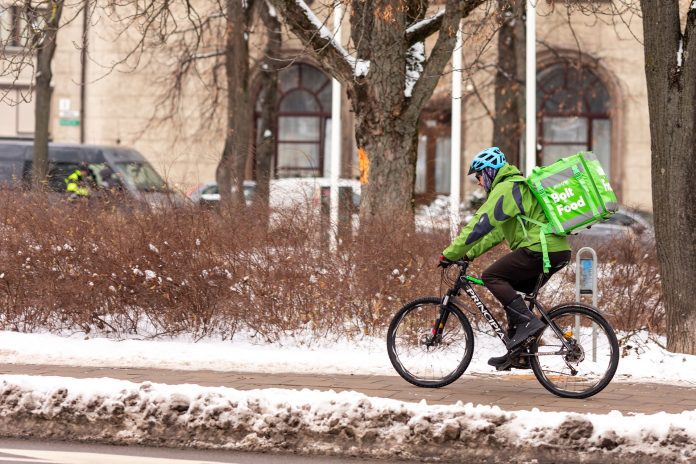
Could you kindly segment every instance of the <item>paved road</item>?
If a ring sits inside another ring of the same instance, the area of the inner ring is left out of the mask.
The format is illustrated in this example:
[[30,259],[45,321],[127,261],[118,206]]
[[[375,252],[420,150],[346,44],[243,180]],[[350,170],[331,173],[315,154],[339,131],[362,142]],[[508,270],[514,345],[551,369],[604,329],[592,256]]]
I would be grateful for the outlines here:
[[127,446],[118,446],[22,440],[10,440],[0,439],[0,462],[4,464],[219,464],[223,463],[232,464],[388,464],[407,463],[407,461],[391,461],[351,458],[312,456],[296,456],[288,454],[248,453],[219,450],[198,450]]
[[275,388],[332,390],[336,391],[355,390],[369,395],[415,402],[425,399],[429,404],[451,404],[460,401],[467,403],[494,405],[506,410],[513,410],[538,408],[543,411],[570,411],[600,413],[616,410],[626,413],[654,413],[662,411],[673,413],[696,409],[696,386],[677,386],[662,384],[623,382],[613,382],[604,390],[592,398],[580,400],[559,398],[546,391],[529,372],[504,376],[482,375],[464,376],[453,384],[442,389],[424,389],[413,386],[396,376],[288,374],[269,374],[234,372],[149,369],[0,364],[0,374],[19,374],[61,376],[80,378],[109,377],[137,382],[148,381],[169,384],[191,383],[206,386],[223,386],[243,390],[259,388]]

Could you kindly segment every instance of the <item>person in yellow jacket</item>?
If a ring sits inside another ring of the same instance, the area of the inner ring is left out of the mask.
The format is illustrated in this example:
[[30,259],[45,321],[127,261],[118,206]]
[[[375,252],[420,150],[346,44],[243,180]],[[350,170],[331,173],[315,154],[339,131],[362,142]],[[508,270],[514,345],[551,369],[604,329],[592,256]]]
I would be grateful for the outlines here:
[[86,198],[90,196],[89,180],[89,169],[86,163],[81,163],[79,167],[72,173],[64,179],[66,184],[66,193],[70,194],[70,198]]

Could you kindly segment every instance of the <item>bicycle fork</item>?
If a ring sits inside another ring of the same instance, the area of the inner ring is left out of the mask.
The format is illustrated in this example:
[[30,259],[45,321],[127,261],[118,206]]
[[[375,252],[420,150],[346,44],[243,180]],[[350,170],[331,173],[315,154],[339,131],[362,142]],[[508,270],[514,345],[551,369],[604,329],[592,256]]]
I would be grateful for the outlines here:
[[433,345],[437,342],[441,340],[445,325],[449,316],[450,312],[447,308],[448,303],[451,296],[448,292],[443,298],[440,305],[440,309],[438,317],[434,322],[431,331],[431,336],[426,344],[429,347]]

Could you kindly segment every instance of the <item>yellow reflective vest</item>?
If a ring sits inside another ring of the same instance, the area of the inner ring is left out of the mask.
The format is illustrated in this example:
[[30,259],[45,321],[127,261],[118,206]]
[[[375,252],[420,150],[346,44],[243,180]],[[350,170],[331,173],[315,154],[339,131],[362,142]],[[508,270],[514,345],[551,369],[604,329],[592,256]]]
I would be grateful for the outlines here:
[[85,180],[80,171],[81,170],[76,170],[68,176],[65,180],[66,186],[66,192],[81,197],[86,197],[90,194],[89,190],[85,185]]

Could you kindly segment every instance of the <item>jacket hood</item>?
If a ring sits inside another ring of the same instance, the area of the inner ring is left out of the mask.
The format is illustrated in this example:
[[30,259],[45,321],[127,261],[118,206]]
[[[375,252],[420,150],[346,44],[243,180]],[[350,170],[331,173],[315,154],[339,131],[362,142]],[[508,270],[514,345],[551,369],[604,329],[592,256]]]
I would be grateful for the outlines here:
[[491,186],[491,191],[500,183],[506,181],[520,182],[525,180],[521,173],[517,167],[508,163],[501,167],[496,176]]

